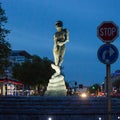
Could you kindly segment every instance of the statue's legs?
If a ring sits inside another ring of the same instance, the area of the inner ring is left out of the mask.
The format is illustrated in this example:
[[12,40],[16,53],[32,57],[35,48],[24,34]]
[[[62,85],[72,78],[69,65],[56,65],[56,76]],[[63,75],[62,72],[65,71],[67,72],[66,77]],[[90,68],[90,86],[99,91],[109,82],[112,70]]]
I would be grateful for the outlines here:
[[62,62],[63,62],[63,58],[65,53],[65,46],[63,46],[56,49],[53,49],[54,61],[56,66],[61,66]]
[[62,47],[59,52],[59,65],[60,67],[63,61],[63,59],[65,52],[65,47]]
[[58,66],[59,60],[59,50],[55,49],[54,48],[53,52],[55,65]]

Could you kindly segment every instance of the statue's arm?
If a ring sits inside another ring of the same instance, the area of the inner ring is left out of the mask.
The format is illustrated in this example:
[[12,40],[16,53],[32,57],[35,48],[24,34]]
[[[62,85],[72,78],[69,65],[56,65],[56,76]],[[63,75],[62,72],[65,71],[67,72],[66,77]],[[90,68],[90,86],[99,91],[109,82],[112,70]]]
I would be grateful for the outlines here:
[[70,31],[66,30],[66,41],[69,42],[69,32]]

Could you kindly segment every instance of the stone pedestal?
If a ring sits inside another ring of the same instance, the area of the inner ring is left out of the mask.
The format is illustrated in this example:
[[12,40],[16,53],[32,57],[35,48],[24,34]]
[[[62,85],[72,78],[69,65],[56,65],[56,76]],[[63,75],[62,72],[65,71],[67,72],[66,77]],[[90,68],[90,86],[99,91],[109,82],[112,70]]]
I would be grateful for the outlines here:
[[53,63],[52,65],[51,65],[53,69],[55,69],[56,72],[54,73],[49,81],[46,92],[45,91],[45,96],[66,96],[67,92],[66,86],[65,85],[64,76],[60,74],[60,68],[59,67],[54,65]]

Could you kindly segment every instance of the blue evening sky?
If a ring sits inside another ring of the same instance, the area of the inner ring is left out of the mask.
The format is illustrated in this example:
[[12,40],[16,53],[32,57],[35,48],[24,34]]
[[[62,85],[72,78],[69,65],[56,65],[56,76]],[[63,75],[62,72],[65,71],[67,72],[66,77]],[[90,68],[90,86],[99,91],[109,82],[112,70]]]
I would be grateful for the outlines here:
[[[56,31],[54,25],[57,20],[62,20],[64,24],[64,28],[68,28],[70,35],[70,42],[66,44],[66,53],[64,59],[63,66],[64,68],[65,80],[69,82],[76,81],[80,84],[89,85],[96,83],[102,83],[106,74],[106,66],[99,61],[97,57],[97,50],[103,43],[97,36],[97,27],[104,21],[114,21],[120,27],[120,0],[0,0],[8,18],[8,22],[5,26],[12,31],[7,37],[11,45],[13,50],[25,50],[32,55],[38,55],[42,58],[47,57],[53,61],[53,55],[52,51],[53,47],[53,36]],[[118,59],[115,63],[111,65],[111,73],[118,69],[120,69],[120,60]],[[113,43],[118,49],[120,51],[120,40],[119,36]]]

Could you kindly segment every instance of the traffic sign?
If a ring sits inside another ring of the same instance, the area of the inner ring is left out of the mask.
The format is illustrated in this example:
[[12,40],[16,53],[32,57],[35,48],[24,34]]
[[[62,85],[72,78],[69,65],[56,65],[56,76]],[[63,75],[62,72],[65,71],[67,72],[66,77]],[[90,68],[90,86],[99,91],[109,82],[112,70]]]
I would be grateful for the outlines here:
[[110,44],[103,44],[98,50],[97,54],[98,58],[102,63],[106,64],[110,64],[114,63],[117,59],[119,54],[118,50],[114,45]]
[[106,22],[102,22],[97,28],[97,34],[98,38],[99,38],[104,42],[112,42],[118,37],[119,33],[119,28],[118,27],[114,22],[110,21],[104,21]]

